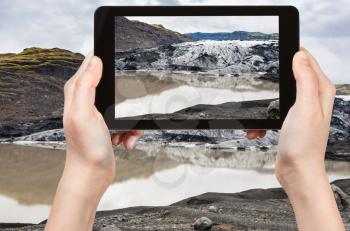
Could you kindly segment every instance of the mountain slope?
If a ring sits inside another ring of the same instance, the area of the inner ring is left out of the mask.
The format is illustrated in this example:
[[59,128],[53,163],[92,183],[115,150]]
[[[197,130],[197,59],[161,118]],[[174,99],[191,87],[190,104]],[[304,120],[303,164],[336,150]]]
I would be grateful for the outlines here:
[[[84,57],[83,55],[65,50],[56,48],[52,49],[28,48],[17,54],[0,54],[0,103],[1,107],[0,114],[0,126],[1,134],[11,132],[14,136],[29,133],[28,123],[36,123],[38,128],[33,130],[40,130],[40,127],[54,128],[61,124],[60,119],[62,115],[63,103],[63,87],[66,80],[72,76],[78,68]],[[13,127],[19,127],[23,128],[24,133],[20,132],[17,135],[17,130]],[[55,124],[50,125],[47,119],[53,117],[58,118],[51,121]],[[41,119],[47,120],[40,124]],[[24,126],[20,126],[22,122]]]
[[165,28],[161,25],[157,24],[153,25],[137,21],[131,21],[124,17],[120,16],[115,18],[115,37],[116,51],[124,51],[133,48],[146,48],[157,47],[161,45],[169,45],[175,43],[179,43],[183,42],[192,41],[192,39],[179,33]]
[[227,32],[209,33],[197,32],[184,34],[189,37],[190,37],[194,40],[198,41],[199,40],[214,40],[218,41],[231,40],[278,40],[279,38],[279,34],[275,33],[271,34],[267,34],[259,32],[236,31],[235,31],[233,32]]

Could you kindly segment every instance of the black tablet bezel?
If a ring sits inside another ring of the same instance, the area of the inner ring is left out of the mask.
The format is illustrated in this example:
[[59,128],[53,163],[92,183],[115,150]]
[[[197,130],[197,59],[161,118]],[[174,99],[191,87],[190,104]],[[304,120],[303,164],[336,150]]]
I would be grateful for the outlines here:
[[[293,56],[299,49],[299,14],[297,9],[292,6],[104,6],[97,9],[95,13],[94,24],[94,51],[95,55],[101,58],[104,64],[103,75],[96,91],[96,106],[103,116],[107,125],[111,129],[127,130],[140,129],[280,129],[285,118],[291,106],[294,104],[296,91],[295,81],[292,71],[292,62]],[[115,16],[278,16],[279,20],[280,78],[280,119],[239,119],[217,120],[128,120],[116,119],[114,107],[115,103],[115,63],[114,59],[115,41],[114,33],[115,23]]]

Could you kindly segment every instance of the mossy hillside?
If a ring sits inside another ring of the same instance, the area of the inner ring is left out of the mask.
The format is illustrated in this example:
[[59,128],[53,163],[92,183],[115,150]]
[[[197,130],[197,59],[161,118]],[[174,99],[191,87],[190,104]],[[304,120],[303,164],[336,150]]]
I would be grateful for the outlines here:
[[28,121],[35,119],[56,116],[61,116],[63,105],[63,87],[65,83],[76,71],[80,65],[84,57],[83,55],[65,50],[56,48],[52,49],[32,48],[28,48],[17,54],[10,53],[6,54],[0,54],[0,103],[1,107],[0,114],[0,123],[8,120],[21,122]]
[[173,34],[176,35],[179,39],[184,38],[188,39],[189,41],[193,40],[191,38],[187,36],[176,31],[171,30],[166,28],[161,24],[149,24],[156,29],[164,32],[165,33]]
[[0,54],[0,78],[5,75],[10,75],[27,74],[31,72],[42,74],[46,74],[52,76],[61,76],[67,78],[74,73],[74,72],[81,63],[84,58],[84,56],[78,53],[74,53],[67,50],[56,48],[51,49],[35,48],[28,48],[17,54],[8,53],[10,54]]

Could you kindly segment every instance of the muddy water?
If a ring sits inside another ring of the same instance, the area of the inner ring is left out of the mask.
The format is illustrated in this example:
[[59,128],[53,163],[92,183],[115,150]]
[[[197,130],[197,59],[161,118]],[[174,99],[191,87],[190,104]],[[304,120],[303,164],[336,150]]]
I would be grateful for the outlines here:
[[115,100],[116,104],[115,111],[116,118],[156,113],[171,113],[200,104],[211,105],[216,105],[229,102],[235,102],[279,98],[278,84],[270,81],[262,80],[258,79],[259,74],[255,74],[243,75],[239,77],[206,75],[186,72],[185,73],[163,72],[127,71],[116,72],[116,96]]
[[[99,206],[99,210],[115,209],[132,206],[147,205],[153,206],[170,204],[188,197],[208,192],[236,192],[254,188],[278,187],[279,185],[273,174],[273,169],[275,154],[274,150],[265,152],[257,151],[242,152],[230,150],[213,150],[201,148],[170,147],[157,144],[149,144],[139,143],[135,150],[128,152],[118,148],[115,152],[117,172],[114,182],[104,195]],[[39,222],[47,218],[57,185],[64,165],[65,151],[38,147],[0,144],[0,222]],[[327,169],[331,180],[342,178],[348,178],[350,174],[350,163],[342,162],[327,162]]]

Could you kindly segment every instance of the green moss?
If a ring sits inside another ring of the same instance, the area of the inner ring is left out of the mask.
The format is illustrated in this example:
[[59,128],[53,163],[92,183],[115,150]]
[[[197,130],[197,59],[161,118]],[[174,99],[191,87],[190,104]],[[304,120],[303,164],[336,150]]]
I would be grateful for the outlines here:
[[152,24],[150,25],[158,29],[167,31],[169,29],[167,29],[161,24]]
[[184,36],[180,33],[176,31],[171,30],[166,28],[161,24],[151,24],[151,26],[159,30],[170,33],[173,33],[180,37],[182,37]]
[[12,72],[23,73],[38,70],[38,72],[40,68],[76,68],[83,60],[84,56],[78,53],[74,53],[67,50],[56,48],[51,49],[47,49],[32,47],[34,48],[28,48],[17,54],[0,54],[0,71]]

